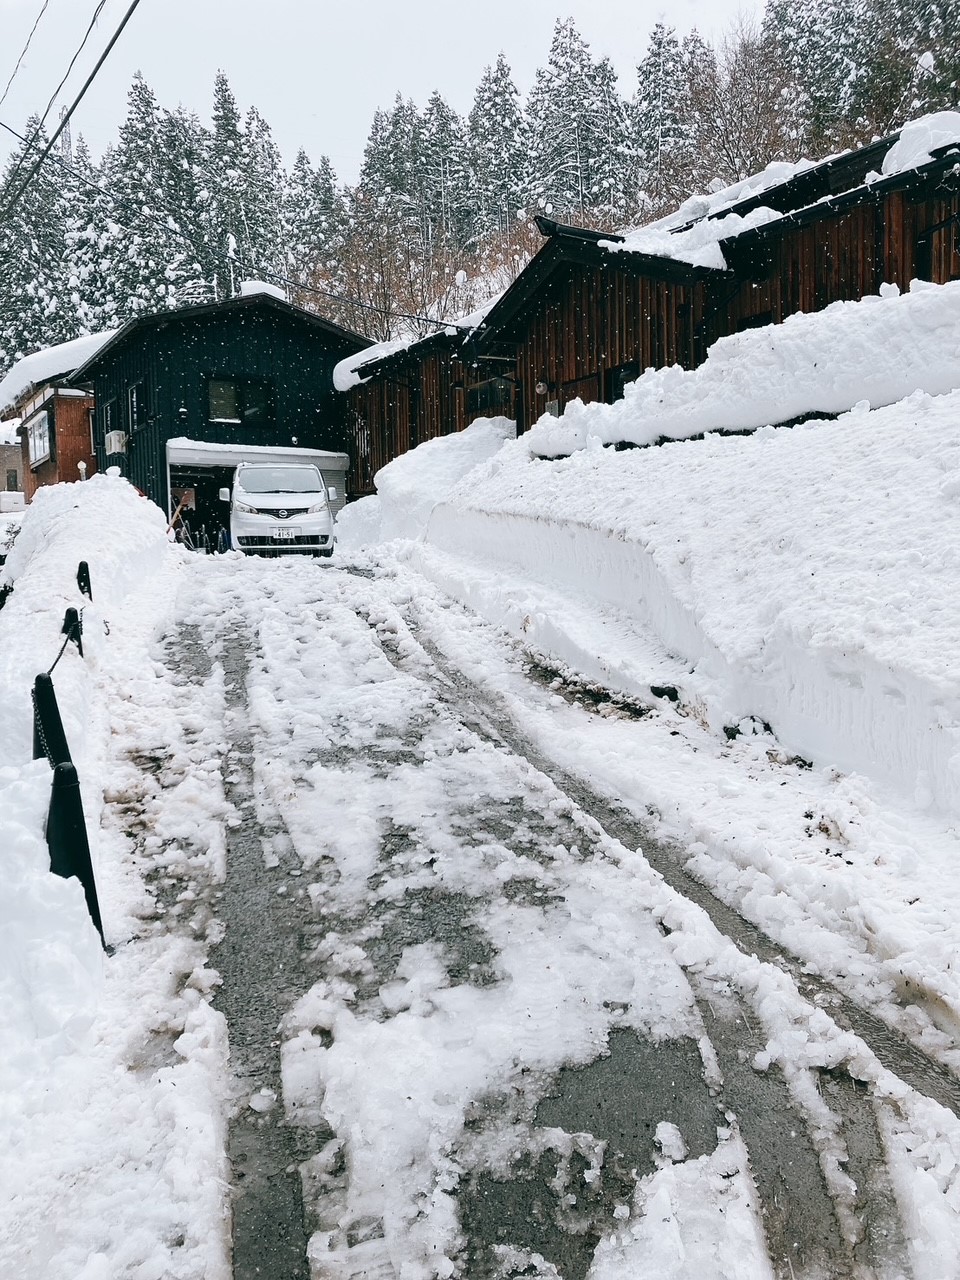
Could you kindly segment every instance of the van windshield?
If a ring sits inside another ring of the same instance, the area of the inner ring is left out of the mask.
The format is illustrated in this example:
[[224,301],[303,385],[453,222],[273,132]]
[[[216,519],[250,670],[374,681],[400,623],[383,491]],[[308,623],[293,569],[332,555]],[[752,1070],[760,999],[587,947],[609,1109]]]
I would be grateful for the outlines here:
[[312,493],[322,491],[323,485],[319,471],[313,467],[295,466],[275,466],[244,469],[239,473],[237,484],[248,493]]

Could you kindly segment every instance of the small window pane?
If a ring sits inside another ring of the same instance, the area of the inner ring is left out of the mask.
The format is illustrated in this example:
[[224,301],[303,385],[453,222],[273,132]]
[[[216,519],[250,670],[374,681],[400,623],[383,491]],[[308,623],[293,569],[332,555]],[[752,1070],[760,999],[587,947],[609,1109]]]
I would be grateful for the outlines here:
[[209,418],[214,421],[225,421],[240,422],[238,389],[236,382],[229,380],[219,380],[211,379],[209,383]]
[[29,457],[31,465],[36,465],[50,457],[49,419],[46,411],[42,411],[29,421],[27,428]]

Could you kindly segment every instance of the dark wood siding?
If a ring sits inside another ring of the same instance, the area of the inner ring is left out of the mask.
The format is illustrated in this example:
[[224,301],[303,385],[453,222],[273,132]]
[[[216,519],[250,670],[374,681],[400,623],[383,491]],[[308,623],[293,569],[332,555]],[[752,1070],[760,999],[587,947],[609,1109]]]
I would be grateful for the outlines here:
[[[195,315],[172,313],[133,329],[125,341],[103,355],[93,370],[98,414],[97,442],[101,465],[120,461],[130,479],[161,506],[167,505],[165,445],[168,439],[182,436],[205,442],[347,450],[346,403],[332,388],[333,365],[359,347],[276,308],[250,306]],[[208,382],[210,378],[243,380],[262,379],[272,384],[272,409],[268,419],[251,426],[209,420]],[[104,433],[111,427],[129,433],[126,457],[107,457],[103,450]],[[140,424],[130,422],[129,390],[136,385],[142,406]]]

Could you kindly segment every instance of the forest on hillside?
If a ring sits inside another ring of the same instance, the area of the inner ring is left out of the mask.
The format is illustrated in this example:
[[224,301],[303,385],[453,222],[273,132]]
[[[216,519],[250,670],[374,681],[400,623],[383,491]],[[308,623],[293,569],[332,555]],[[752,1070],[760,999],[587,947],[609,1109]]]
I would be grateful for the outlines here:
[[740,22],[713,44],[658,23],[637,63],[635,84],[625,94],[608,59],[595,57],[571,20],[557,21],[547,59],[524,101],[503,53],[483,74],[465,118],[435,92],[422,108],[401,95],[374,116],[358,182],[341,184],[325,156],[313,162],[303,150],[286,169],[267,123],[254,106],[242,114],[224,74],[216,77],[210,125],[191,112],[163,108],[141,76],[130,87],[127,115],[114,144],[96,161],[83,143],[54,150],[21,197],[11,200],[46,140],[43,121],[29,120],[0,186],[0,373],[22,354],[161,309],[230,297],[250,277],[280,284],[293,302],[376,339],[429,331],[437,323],[468,312],[514,278],[541,242],[531,219],[539,211],[573,224],[614,229],[641,224],[669,211],[692,194],[732,183],[779,159],[814,158],[882,136],[917,114],[957,106],[960,83],[960,0],[769,0],[761,23]]

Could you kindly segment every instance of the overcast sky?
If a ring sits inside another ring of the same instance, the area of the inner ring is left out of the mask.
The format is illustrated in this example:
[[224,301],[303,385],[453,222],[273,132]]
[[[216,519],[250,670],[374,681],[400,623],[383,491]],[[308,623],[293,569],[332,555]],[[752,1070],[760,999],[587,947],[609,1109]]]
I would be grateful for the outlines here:
[[[676,0],[669,8],[655,0],[488,0],[471,6],[446,0],[372,0],[334,4],[320,0],[143,0],[74,118],[74,134],[83,133],[96,157],[113,137],[125,113],[126,93],[135,70],[140,70],[164,107],[182,103],[208,121],[215,72],[224,69],[243,111],[254,104],[269,123],[288,164],[302,145],[314,159],[326,153],[342,180],[355,180],[374,111],[390,105],[398,91],[422,105],[435,88],[460,112],[468,111],[481,71],[504,50],[522,94],[529,90],[536,68],[546,62],[555,19],[572,16],[595,55],[610,55],[626,94],[633,93],[635,68],[654,22],[664,19],[682,33],[696,25],[704,36],[717,37],[740,16],[761,13],[760,0]],[[42,111],[76,50],[97,0],[49,0],[30,50],[0,111],[0,121],[21,131],[29,114]],[[0,94],[7,81],[44,0],[0,0]],[[131,1],[107,0],[100,21],[50,117],[72,100]]]

